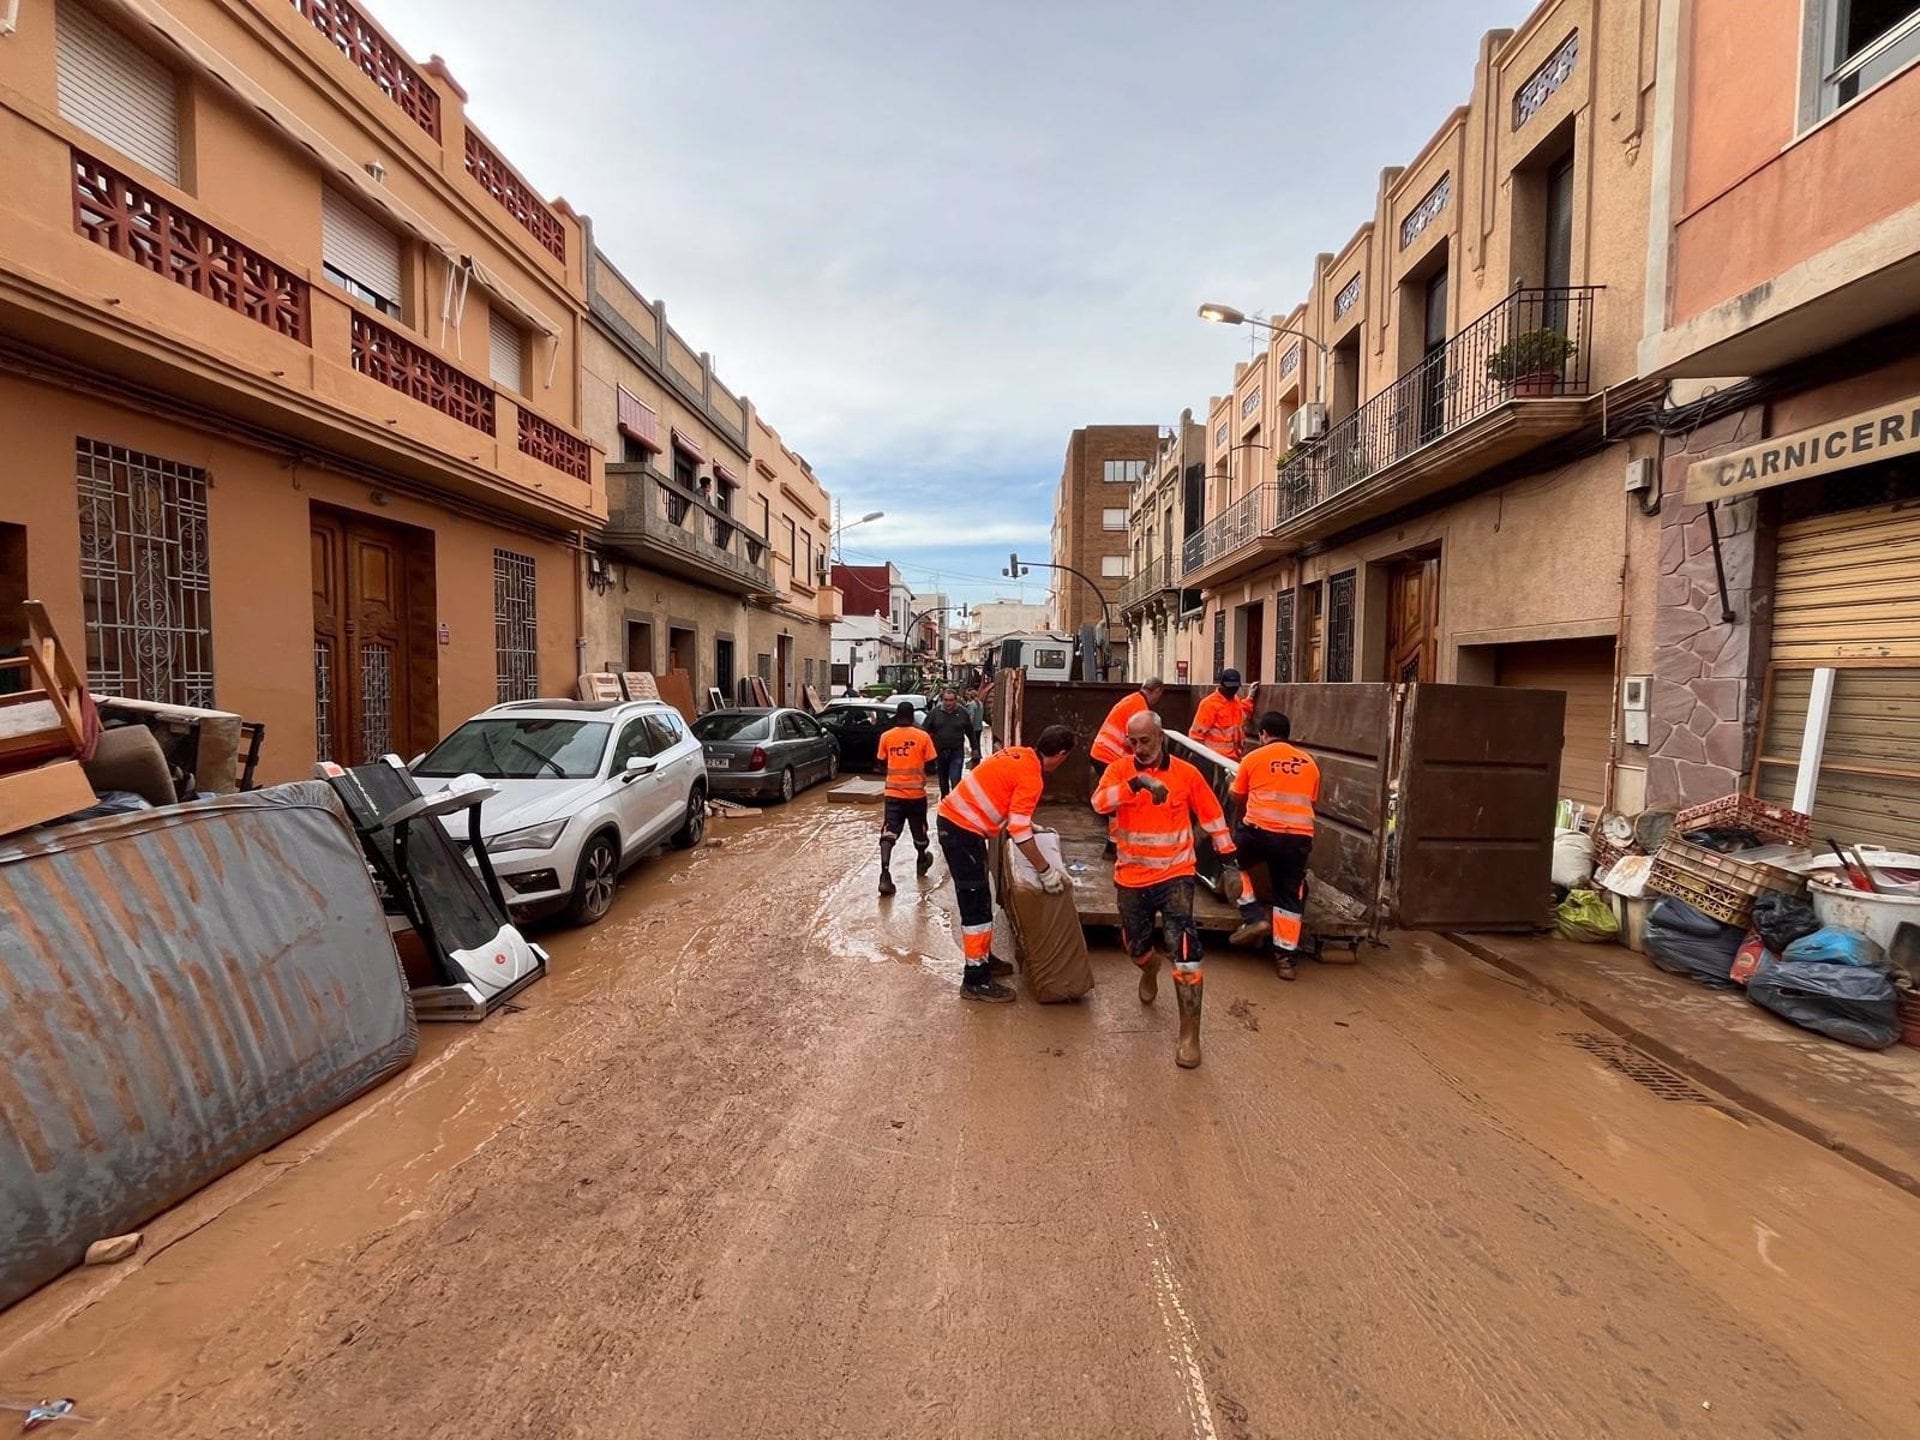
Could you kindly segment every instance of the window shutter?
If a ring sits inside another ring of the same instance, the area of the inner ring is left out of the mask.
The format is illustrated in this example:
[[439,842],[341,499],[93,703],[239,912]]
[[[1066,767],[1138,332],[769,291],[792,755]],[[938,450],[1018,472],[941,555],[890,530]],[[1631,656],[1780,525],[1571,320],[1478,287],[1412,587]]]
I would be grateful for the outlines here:
[[495,385],[517,393],[524,393],[524,331],[497,306],[489,310],[490,350],[490,376]]
[[62,117],[173,184],[180,185],[178,89],[174,73],[91,12],[68,0],[61,0],[56,17],[56,60],[58,107]]
[[400,238],[349,201],[330,189],[323,191],[323,257],[326,265],[344,274],[381,297],[398,304],[403,294]]

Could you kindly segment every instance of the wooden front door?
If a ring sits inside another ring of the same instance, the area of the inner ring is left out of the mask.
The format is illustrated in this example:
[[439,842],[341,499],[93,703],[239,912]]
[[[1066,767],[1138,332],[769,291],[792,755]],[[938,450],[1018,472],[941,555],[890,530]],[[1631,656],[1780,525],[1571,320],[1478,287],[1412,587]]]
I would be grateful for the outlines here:
[[1264,602],[1256,602],[1245,607],[1245,657],[1240,667],[1244,683],[1249,687],[1261,683],[1263,675],[1262,660],[1264,653]]
[[402,532],[354,517],[316,511],[312,517],[312,567],[314,588],[316,757],[346,765],[370,763],[391,752],[409,758],[415,747],[412,719],[411,676],[419,640],[410,633],[405,539]]
[[1400,561],[1390,574],[1388,614],[1388,682],[1434,681],[1437,661],[1437,622],[1439,559],[1436,555]]

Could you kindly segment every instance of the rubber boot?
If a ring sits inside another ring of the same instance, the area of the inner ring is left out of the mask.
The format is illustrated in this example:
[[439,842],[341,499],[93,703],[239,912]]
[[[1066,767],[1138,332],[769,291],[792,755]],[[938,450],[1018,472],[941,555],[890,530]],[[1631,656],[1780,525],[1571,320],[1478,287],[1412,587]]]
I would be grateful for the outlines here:
[[1271,924],[1267,914],[1257,905],[1242,905],[1243,923],[1231,934],[1229,943],[1238,947],[1271,940]]
[[1179,1038],[1176,1053],[1176,1064],[1182,1068],[1196,1068],[1201,1064],[1200,1029],[1203,992],[1203,981],[1176,982],[1175,989],[1179,1012]]
[[968,964],[964,968],[961,990],[963,998],[984,1003],[1009,1003],[1015,1000],[1015,992],[1009,987],[992,980],[988,961],[984,961],[977,964]]
[[878,892],[881,897],[890,897],[896,893],[896,886],[888,868],[882,867],[880,874]]
[[1145,957],[1136,962],[1140,970],[1139,993],[1140,1003],[1147,1005],[1153,1004],[1157,997],[1157,979],[1162,957],[1157,950],[1153,950]]
[[932,869],[933,861],[930,848],[923,848],[918,851],[916,865],[916,874],[924,876]]
[[1276,974],[1282,981],[1293,981],[1298,977],[1294,962],[1296,952],[1276,949],[1273,953]]

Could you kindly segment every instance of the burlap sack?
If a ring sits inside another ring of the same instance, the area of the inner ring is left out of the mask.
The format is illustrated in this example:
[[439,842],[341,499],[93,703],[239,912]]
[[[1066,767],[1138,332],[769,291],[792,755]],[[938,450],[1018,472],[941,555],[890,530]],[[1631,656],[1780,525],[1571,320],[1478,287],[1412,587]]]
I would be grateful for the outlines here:
[[[1042,1004],[1077,1000],[1094,988],[1094,977],[1072,890],[1056,895],[1046,894],[1035,871],[1017,847],[1003,842],[996,847],[995,888],[1013,932],[1020,976],[1031,996]],[[1065,873],[1056,832],[1037,830],[1036,841],[1051,865]]]

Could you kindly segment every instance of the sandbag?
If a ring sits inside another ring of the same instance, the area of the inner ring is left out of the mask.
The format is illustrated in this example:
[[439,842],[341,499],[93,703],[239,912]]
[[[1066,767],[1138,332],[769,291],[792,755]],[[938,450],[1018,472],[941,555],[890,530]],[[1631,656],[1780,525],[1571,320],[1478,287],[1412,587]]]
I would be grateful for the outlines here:
[[1713,988],[1732,988],[1729,970],[1746,933],[1741,927],[1724,925],[1682,901],[1669,897],[1661,899],[1649,912],[1644,940],[1647,955],[1663,970],[1692,979]]
[[1821,925],[1810,902],[1805,897],[1769,891],[1756,898],[1752,912],[1752,925],[1769,950],[1778,955],[1796,941],[1820,929]]
[[[1038,875],[1015,844],[1003,843],[998,846],[995,887],[1012,929],[1020,975],[1033,999],[1043,1004],[1077,1000],[1094,988],[1094,975],[1072,890],[1049,896],[1040,884]],[[1056,832],[1039,829],[1035,840],[1052,867],[1066,875]]]
[[1563,830],[1556,833],[1552,849],[1551,870],[1551,881],[1554,886],[1569,890],[1587,887],[1593,875],[1593,844],[1590,836],[1574,831]]
[[1756,970],[1746,986],[1749,1000],[1798,1025],[1859,1048],[1884,1049],[1899,1041],[1898,991],[1889,976],[1879,970],[1857,965],[1767,959]]
[[1601,942],[1615,939],[1619,930],[1618,921],[1607,901],[1594,890],[1574,889],[1555,909],[1555,930],[1562,938],[1582,942]]

